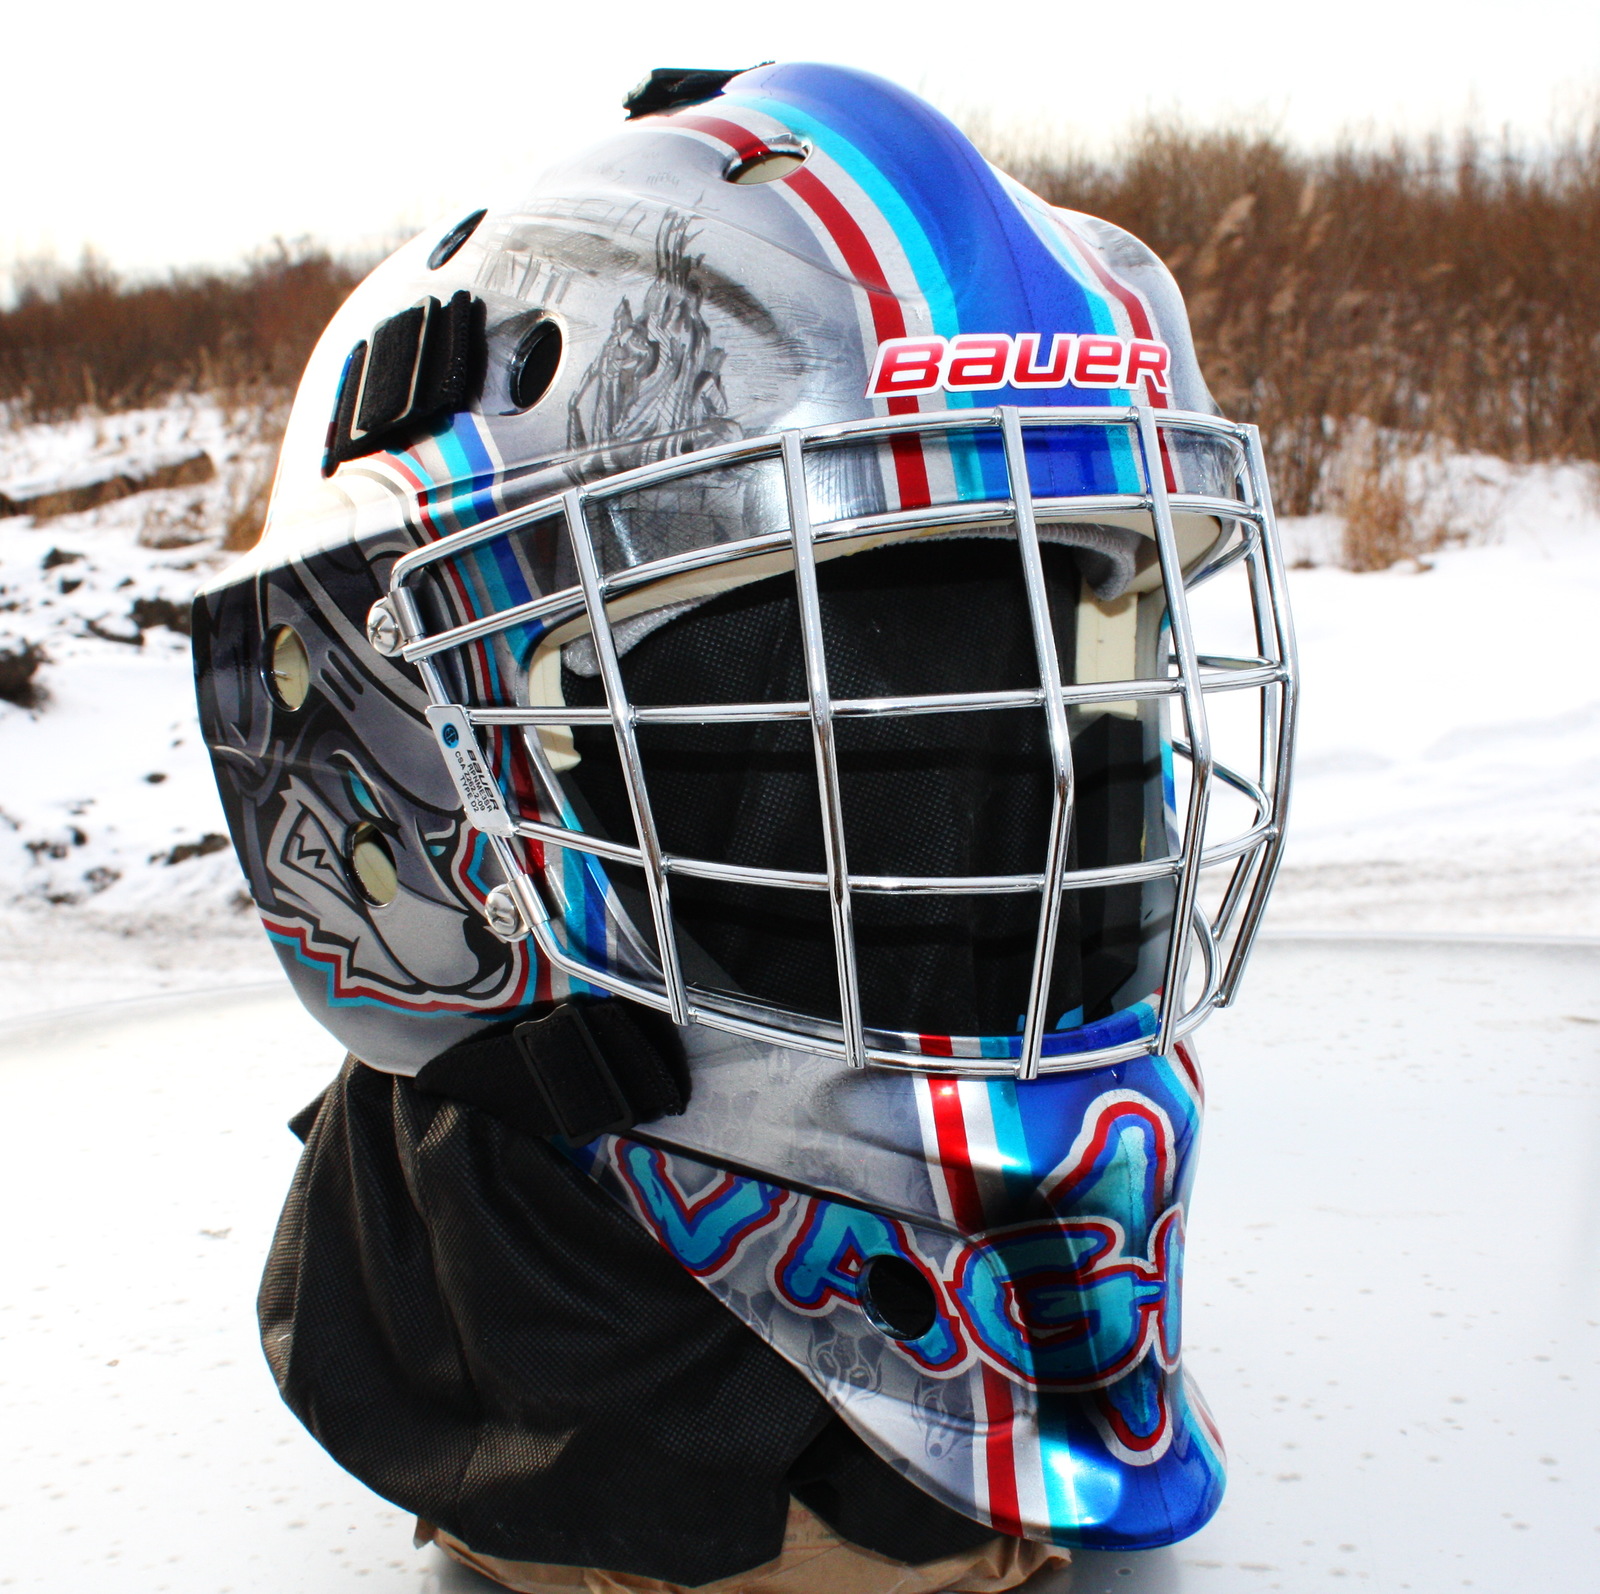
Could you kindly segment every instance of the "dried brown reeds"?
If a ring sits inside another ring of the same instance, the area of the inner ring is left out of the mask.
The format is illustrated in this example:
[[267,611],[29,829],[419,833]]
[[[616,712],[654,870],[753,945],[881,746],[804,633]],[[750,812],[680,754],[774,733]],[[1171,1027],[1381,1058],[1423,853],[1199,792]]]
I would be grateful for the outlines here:
[[224,523],[222,545],[225,550],[242,551],[255,545],[263,530],[276,468],[278,450],[284,433],[287,414],[285,406],[258,405],[245,423],[256,440],[252,458],[231,482]]
[[[1473,136],[1305,154],[1266,134],[1198,131],[1169,123],[1148,124],[1113,158],[1099,160],[999,149],[999,160],[1054,203],[1106,217],[1140,236],[1166,260],[1186,294],[1203,369],[1223,411],[1263,426],[1283,512],[1337,509],[1350,490],[1331,467],[1346,448],[1348,423],[1357,420],[1386,433],[1524,461],[1570,458],[1600,461],[1600,387],[1593,371],[1600,354],[1600,127],[1597,121],[1532,155]],[[1400,477],[1384,466],[1370,491],[1394,496]],[[1369,492],[1362,513],[1379,514]]]
[[1349,428],[1341,451],[1325,474],[1327,495],[1343,520],[1342,565],[1356,572],[1383,570],[1407,559],[1415,560],[1438,545],[1442,533],[1426,524],[1425,504],[1414,479],[1415,448],[1406,441],[1358,423]]
[[[1600,120],[1530,153],[1471,136],[1303,152],[1268,134],[1150,123],[1104,160],[988,141],[998,160],[1051,201],[1106,217],[1141,236],[1167,260],[1185,293],[1206,378],[1225,412],[1262,425],[1283,512],[1337,511],[1348,518],[1352,561],[1414,556],[1445,534],[1422,526],[1409,457],[1430,449],[1480,450],[1514,461],[1600,458],[1600,176]],[[129,408],[182,389],[218,389],[233,402],[277,401],[293,386],[316,335],[362,271],[317,249],[280,247],[236,273],[178,272],[163,282],[128,285],[90,258],[76,269],[20,271],[16,305],[0,311],[0,400],[19,418],[56,418],[88,406]],[[234,539],[246,538],[260,505],[240,503]]]
[[181,390],[216,391],[238,400],[291,390],[319,333],[365,269],[315,248],[290,249],[281,243],[237,272],[180,271],[158,282],[127,284],[90,254],[71,271],[41,262],[18,268],[15,304],[0,311],[0,399],[18,419],[49,420],[66,417],[87,406],[107,410],[139,407]]

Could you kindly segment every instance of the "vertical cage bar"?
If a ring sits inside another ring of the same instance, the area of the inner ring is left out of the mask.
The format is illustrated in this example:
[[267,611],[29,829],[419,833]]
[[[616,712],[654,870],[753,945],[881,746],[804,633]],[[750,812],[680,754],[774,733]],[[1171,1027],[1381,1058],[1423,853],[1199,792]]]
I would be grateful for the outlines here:
[[[1274,833],[1265,845],[1262,860],[1240,922],[1228,968],[1219,989],[1218,1005],[1231,1003],[1260,926],[1266,902],[1279,867],[1285,839],[1298,705],[1298,662],[1292,623],[1287,604],[1286,579],[1259,429],[1252,424],[1245,428],[1252,496],[1255,506],[1262,511],[1261,553],[1276,661],[1283,665],[1287,681],[1277,690],[1281,695],[1281,709],[1276,716],[1276,741],[1271,792]],[[1263,688],[1263,725],[1274,700],[1271,688]],[[1260,612],[1260,583],[1252,580],[1252,601]],[[1267,637],[1263,630],[1257,634],[1265,656]]]
[[1162,1055],[1170,1051],[1182,1010],[1182,986],[1187,974],[1191,927],[1200,876],[1213,761],[1205,703],[1186,601],[1182,566],[1166,480],[1166,464],[1153,408],[1143,403],[1134,406],[1134,419],[1139,434],[1146,487],[1150,497],[1173,651],[1179,666],[1180,688],[1190,749],[1191,785],[1182,840],[1171,931],[1164,973],[1160,1028],[1153,1049]]
[[582,492],[576,488],[563,495],[565,517],[591,627],[591,633],[623,768],[636,833],[645,864],[645,876],[671,1017],[678,1026],[689,1023],[688,1004],[674,931],[668,883],[637,744],[635,716],[624,685],[609,619],[606,613],[601,580],[584,513]]
[[850,1067],[865,1067],[867,1062],[860,998],[832,702],[829,690],[814,548],[801,432],[784,432],[781,451],[793,549],[798,606],[823,827],[828,887],[839,986],[845,1059]]
[[[1276,663],[1281,661],[1274,641],[1267,633],[1268,609],[1260,554],[1267,532],[1259,522],[1247,533],[1243,562],[1250,593],[1252,623],[1259,657]],[[1256,780],[1261,792],[1268,794],[1268,807],[1256,816],[1258,822],[1271,822],[1272,769],[1277,736],[1277,704],[1274,688],[1260,687],[1254,693],[1259,706],[1256,769]],[[1249,897],[1264,854],[1264,842],[1253,847],[1238,859],[1215,917],[1214,928],[1220,953],[1235,915]],[[1261,508],[1252,477],[1248,441],[1241,431],[1236,439],[1238,446],[1234,473],[1235,497],[1255,511]],[[1240,966],[1233,949],[1229,948],[1224,975]]]
[[1061,882],[1066,866],[1074,802],[1074,775],[1068,718],[1062,695],[1062,684],[1034,514],[1020,414],[1015,407],[1002,407],[1000,413],[1010,493],[1041,685],[1044,693],[1052,766],[1052,799],[1041,905],[1017,1077],[1029,1081],[1039,1074],[1063,894]]

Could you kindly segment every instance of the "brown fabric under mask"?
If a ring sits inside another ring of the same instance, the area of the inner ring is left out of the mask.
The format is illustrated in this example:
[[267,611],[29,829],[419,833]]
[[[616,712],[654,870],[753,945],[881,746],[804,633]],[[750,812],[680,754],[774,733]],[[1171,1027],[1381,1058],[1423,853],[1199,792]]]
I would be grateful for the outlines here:
[[1031,1541],[997,1537],[973,1550],[920,1566],[906,1566],[843,1542],[797,1500],[791,1500],[782,1551],[777,1559],[739,1575],[688,1589],[685,1585],[601,1570],[507,1560],[478,1554],[457,1538],[419,1520],[416,1543],[434,1542],[451,1558],[519,1594],[721,1594],[1004,1594],[1044,1570],[1065,1568],[1071,1559],[1065,1550]]

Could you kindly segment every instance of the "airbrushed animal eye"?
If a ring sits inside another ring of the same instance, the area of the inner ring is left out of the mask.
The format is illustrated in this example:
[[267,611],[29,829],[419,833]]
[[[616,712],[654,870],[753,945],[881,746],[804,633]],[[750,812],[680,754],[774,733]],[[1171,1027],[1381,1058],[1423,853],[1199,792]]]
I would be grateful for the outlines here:
[[381,824],[386,822],[386,817],[375,796],[365,781],[355,771],[347,769],[344,773],[344,783],[347,795],[356,811],[368,819]]
[[281,625],[271,630],[266,640],[264,677],[269,694],[280,707],[293,713],[302,706],[309,692],[311,671],[307,650],[297,632],[291,626]]

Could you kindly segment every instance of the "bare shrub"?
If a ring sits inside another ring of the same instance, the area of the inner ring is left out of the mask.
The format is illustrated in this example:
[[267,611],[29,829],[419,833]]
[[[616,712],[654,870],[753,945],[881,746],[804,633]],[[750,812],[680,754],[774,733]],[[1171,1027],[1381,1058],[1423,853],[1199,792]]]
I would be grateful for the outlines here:
[[39,687],[35,678],[41,665],[47,661],[47,656],[42,648],[31,640],[0,632],[0,697],[24,707],[35,706],[39,696]]
[[1409,451],[1368,428],[1335,459],[1331,495],[1343,520],[1343,567],[1361,572],[1382,570],[1420,554],[1431,539],[1423,528],[1423,505],[1409,478]]
[[276,468],[278,454],[287,421],[286,403],[258,402],[249,406],[234,406],[230,419],[232,429],[253,439],[249,456],[236,470],[230,482],[224,520],[222,548],[229,551],[242,552],[256,545],[263,530]]
[[226,518],[222,546],[226,551],[241,552],[254,547],[259,540],[264,527],[274,472],[270,467],[250,472],[246,480],[244,490],[239,493]]

